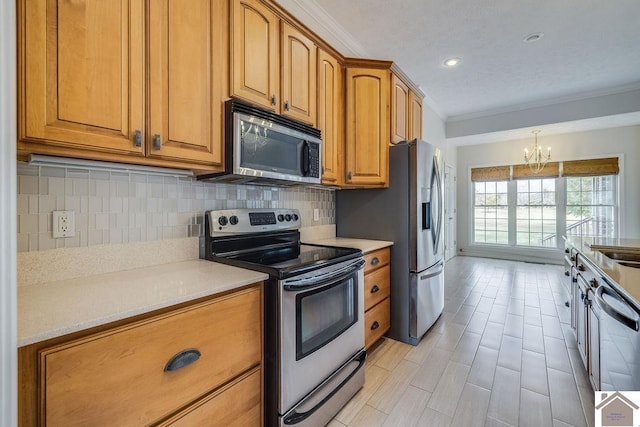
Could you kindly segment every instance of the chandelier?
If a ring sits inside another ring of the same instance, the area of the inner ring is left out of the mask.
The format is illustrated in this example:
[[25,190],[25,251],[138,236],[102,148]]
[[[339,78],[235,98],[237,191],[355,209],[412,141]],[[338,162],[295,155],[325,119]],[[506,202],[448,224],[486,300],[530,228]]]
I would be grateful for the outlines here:
[[550,159],[551,157],[551,147],[548,147],[546,155],[543,155],[542,151],[542,147],[538,143],[538,134],[541,130],[533,130],[532,132],[535,136],[535,142],[532,151],[529,151],[526,147],[524,153],[524,160],[529,166],[532,172],[536,174],[540,173]]

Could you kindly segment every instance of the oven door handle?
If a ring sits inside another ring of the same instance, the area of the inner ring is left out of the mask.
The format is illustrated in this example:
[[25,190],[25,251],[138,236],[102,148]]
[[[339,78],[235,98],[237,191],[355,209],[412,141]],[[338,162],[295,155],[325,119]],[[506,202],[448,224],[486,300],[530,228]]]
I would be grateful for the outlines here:
[[294,278],[287,279],[283,281],[283,289],[287,291],[295,291],[308,290],[322,287],[335,282],[342,278],[346,277],[363,268],[365,264],[364,260],[361,259],[353,263],[352,263],[345,267],[322,275],[306,277],[298,279]]

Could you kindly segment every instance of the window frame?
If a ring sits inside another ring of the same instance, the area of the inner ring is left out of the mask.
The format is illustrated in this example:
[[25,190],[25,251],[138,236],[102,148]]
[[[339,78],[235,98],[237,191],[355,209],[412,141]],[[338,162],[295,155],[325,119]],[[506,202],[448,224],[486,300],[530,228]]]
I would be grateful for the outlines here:
[[[572,177],[561,176],[553,178],[529,178],[533,179],[553,179],[555,183],[556,232],[556,246],[536,246],[517,244],[517,180],[512,179],[507,181],[508,227],[509,244],[476,242],[475,217],[476,206],[475,201],[475,182],[470,180],[470,216],[469,239],[470,245],[478,247],[490,247],[506,249],[513,248],[539,251],[560,250],[565,246],[562,237],[566,235],[567,190],[567,179]],[[621,174],[613,175],[613,217],[615,234],[614,238],[618,238],[622,232],[622,222],[620,216],[622,200],[620,198],[622,182]]]

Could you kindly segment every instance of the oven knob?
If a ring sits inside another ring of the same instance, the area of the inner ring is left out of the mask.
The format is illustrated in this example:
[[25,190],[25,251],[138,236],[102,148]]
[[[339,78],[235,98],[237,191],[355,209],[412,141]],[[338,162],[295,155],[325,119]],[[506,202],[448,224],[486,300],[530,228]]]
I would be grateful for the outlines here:
[[285,216],[285,220],[287,221],[291,221],[291,219],[292,219],[290,214],[286,214]]
[[277,217],[278,221],[280,222],[284,221],[284,215],[280,214]]
[[219,225],[223,226],[227,225],[228,221],[226,216],[220,216],[218,219],[218,221]]
[[229,222],[231,225],[235,225],[238,224],[238,217],[234,215],[229,218]]
[[292,217],[294,221],[298,221],[299,218],[297,214],[293,214]]

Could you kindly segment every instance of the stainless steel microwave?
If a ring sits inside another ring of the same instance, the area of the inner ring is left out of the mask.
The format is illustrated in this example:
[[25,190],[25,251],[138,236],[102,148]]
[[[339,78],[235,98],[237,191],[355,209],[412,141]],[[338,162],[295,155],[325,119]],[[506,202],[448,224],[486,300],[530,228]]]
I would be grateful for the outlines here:
[[321,132],[313,127],[233,99],[225,103],[225,170],[221,172],[197,176],[199,180],[211,180],[238,183],[249,183],[274,185],[321,184]]

